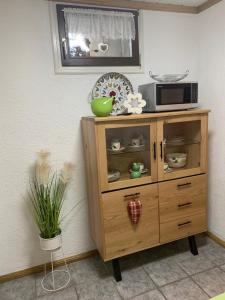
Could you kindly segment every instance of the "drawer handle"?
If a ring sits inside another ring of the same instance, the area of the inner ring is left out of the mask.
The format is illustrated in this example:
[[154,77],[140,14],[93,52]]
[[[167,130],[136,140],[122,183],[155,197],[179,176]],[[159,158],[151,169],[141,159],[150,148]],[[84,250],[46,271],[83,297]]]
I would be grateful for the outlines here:
[[187,187],[190,187],[192,183],[190,182],[188,182],[183,184],[179,184],[178,183],[177,188]]
[[190,207],[192,204],[192,202],[188,202],[183,204],[178,204],[177,207],[180,208]]
[[192,222],[190,221],[186,221],[188,222],[181,223],[177,225],[179,229],[180,228],[181,228],[185,226],[191,225]]
[[140,195],[140,193],[135,193],[133,194],[125,195],[124,197],[125,199],[123,200],[128,200],[126,199],[131,197],[134,198],[138,198]]
[[162,161],[163,159],[163,142],[160,142],[160,155]]
[[153,145],[153,150],[154,160],[156,160],[156,142],[154,142]]

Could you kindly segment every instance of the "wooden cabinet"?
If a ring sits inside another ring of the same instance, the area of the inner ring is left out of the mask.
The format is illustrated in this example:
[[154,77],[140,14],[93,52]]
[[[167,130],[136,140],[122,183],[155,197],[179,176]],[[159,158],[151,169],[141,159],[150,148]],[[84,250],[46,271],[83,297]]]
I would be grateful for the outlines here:
[[[109,260],[113,258],[118,257],[143,249],[159,244],[159,233],[158,210],[158,188],[157,184],[152,184],[133,188],[125,189],[113,192],[103,193],[101,201],[103,217],[103,223],[105,242],[105,259]],[[130,220],[128,215],[127,204],[133,197],[137,197],[142,203],[142,212],[139,223],[137,225],[133,225]]]
[[[207,229],[206,214],[207,184],[207,126],[209,110],[196,109],[187,111],[156,113],[126,116],[113,116],[100,118],[94,117],[83,117],[82,123],[87,175],[89,207],[92,237],[104,261],[113,259],[148,248],[185,237],[190,237]],[[138,223],[133,225],[128,209],[128,202],[137,199],[142,205],[141,215]],[[130,169],[135,161],[143,165],[143,173],[140,178],[131,179]],[[176,158],[177,153],[185,156],[185,161],[181,166]],[[191,248],[195,247],[193,238],[190,242]],[[172,162],[168,159],[172,158]]]

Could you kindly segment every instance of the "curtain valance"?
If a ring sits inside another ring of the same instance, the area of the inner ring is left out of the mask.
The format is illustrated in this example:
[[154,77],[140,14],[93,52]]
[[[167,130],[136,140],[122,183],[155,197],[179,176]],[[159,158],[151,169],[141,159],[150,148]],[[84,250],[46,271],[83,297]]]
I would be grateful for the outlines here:
[[85,38],[98,39],[110,39],[115,40],[119,39],[126,40],[135,40],[135,28],[134,17],[131,12],[126,12],[112,11],[92,9],[74,8],[64,8],[64,15],[67,33],[69,38],[75,38],[77,34],[82,34]]

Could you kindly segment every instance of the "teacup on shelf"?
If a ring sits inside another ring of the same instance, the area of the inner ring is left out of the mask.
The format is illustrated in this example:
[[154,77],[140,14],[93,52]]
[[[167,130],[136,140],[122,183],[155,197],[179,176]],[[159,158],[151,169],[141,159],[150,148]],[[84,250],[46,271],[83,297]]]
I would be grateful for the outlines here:
[[121,147],[121,143],[119,139],[115,139],[111,141],[111,149],[114,151],[119,151]]
[[131,146],[134,146],[139,147],[141,144],[141,142],[139,138],[132,138],[131,141]]

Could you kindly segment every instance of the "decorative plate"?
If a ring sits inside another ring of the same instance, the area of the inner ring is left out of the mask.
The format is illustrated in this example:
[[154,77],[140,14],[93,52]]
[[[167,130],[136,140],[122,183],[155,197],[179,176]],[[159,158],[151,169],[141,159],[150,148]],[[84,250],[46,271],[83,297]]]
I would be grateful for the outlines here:
[[114,101],[113,110],[111,114],[116,115],[124,113],[126,109],[123,105],[123,102],[127,99],[127,95],[131,93],[133,93],[133,89],[132,85],[128,79],[123,75],[119,73],[114,72],[110,72],[105,74],[99,78],[94,87],[92,91],[92,96],[93,98],[106,97],[113,97]]

